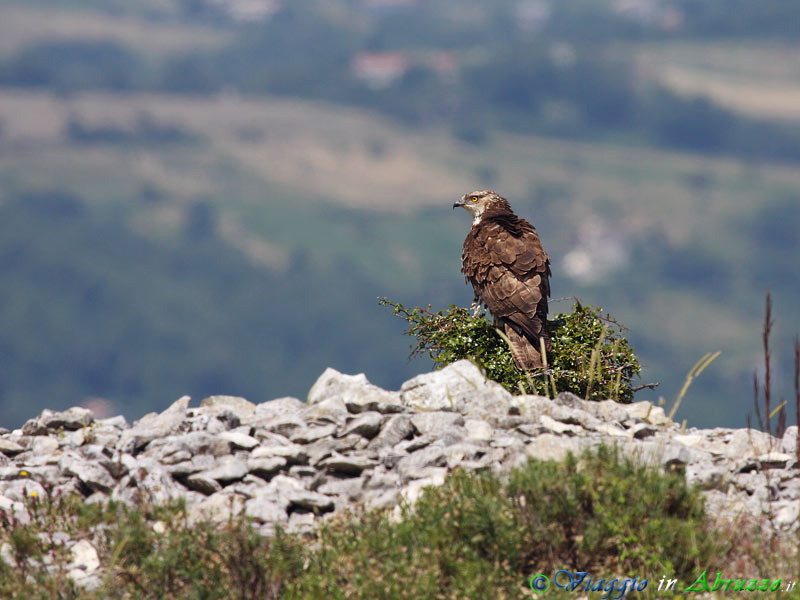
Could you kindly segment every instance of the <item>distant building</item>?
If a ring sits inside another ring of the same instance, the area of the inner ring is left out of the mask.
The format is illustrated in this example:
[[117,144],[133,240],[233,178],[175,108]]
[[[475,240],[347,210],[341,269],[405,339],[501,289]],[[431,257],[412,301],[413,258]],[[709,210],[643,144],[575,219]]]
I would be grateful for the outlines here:
[[521,0],[517,5],[515,11],[517,26],[524,31],[534,32],[540,30],[547,22],[551,15],[551,11],[550,4],[544,0]]
[[442,76],[451,76],[457,71],[458,63],[455,53],[444,51],[437,51],[430,54],[425,62],[430,69]]
[[272,16],[280,7],[280,0],[207,0],[208,4],[213,6],[229,16],[234,20],[241,22],[249,22],[266,20]]
[[378,9],[414,6],[418,4],[418,0],[362,0],[362,5],[367,8],[374,9]]
[[684,23],[684,13],[678,8],[667,4],[659,0],[613,0],[612,7],[616,13],[643,24],[657,27],[666,31],[674,31],[680,29]]
[[411,66],[411,62],[407,54],[403,52],[360,52],[353,57],[351,64],[351,71],[355,77],[363,81],[370,87],[374,89],[382,89],[387,87],[405,74]]

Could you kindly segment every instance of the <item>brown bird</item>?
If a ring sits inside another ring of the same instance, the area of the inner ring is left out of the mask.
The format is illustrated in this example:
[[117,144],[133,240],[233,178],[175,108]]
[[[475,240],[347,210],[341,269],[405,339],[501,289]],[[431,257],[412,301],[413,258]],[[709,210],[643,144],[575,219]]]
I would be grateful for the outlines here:
[[474,288],[476,306],[483,302],[494,318],[495,324],[508,338],[513,359],[518,368],[528,370],[544,366],[540,350],[542,338],[548,352],[551,346],[547,326],[550,267],[549,259],[533,226],[515,215],[506,199],[491,190],[482,190],[464,195],[453,207],[461,206],[474,217],[472,226],[464,242],[462,256],[462,272]]

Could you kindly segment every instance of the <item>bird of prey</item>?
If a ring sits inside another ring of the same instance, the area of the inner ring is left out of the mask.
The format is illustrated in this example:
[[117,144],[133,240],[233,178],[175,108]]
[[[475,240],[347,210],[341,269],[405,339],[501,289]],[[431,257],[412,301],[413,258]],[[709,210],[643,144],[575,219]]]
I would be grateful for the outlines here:
[[529,370],[545,366],[540,351],[542,339],[548,352],[551,346],[547,326],[550,267],[550,261],[533,226],[515,215],[506,199],[491,190],[481,190],[464,195],[453,207],[461,206],[473,216],[472,226],[464,242],[462,256],[462,271],[474,290],[476,303],[483,303],[495,319],[495,325],[507,336],[514,361],[518,369]]

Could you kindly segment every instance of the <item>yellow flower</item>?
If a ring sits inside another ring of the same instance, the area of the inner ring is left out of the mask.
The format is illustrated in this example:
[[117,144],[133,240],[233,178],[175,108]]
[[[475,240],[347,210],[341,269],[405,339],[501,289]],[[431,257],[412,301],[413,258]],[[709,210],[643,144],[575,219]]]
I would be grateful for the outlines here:
[[19,472],[22,477],[28,477],[29,475],[29,474],[26,470],[23,470]]
[[38,495],[36,491],[31,491],[30,494],[30,496],[35,497],[39,496]]

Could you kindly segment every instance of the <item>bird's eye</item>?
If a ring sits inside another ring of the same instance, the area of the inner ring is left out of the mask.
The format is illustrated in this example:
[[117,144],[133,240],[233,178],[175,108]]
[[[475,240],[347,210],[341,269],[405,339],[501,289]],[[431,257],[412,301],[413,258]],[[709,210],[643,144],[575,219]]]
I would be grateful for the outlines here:
[[472,202],[476,202],[478,201],[478,197],[474,196],[471,198]]

